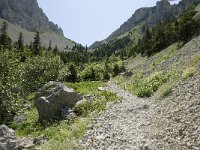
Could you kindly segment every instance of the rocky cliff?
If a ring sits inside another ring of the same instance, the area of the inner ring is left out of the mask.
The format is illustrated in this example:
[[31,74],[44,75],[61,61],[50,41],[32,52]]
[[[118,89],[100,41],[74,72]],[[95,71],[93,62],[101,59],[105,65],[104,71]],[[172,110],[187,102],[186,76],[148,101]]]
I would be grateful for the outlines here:
[[27,30],[33,32],[39,31],[40,33],[49,32],[53,32],[63,35],[63,33],[62,29],[58,27],[59,26],[50,21],[43,11],[39,6],[37,2],[37,0],[0,0],[0,18],[4,19],[16,25],[18,25]]
[[200,4],[200,0],[183,0],[178,3],[180,4],[171,5],[169,1],[167,0],[161,0],[156,3],[156,6],[152,7],[141,8],[135,11],[135,13],[124,23],[115,31],[109,36],[104,40],[99,42],[95,42],[91,47],[93,48],[99,45],[103,42],[107,42],[125,33],[130,31],[135,27],[142,24],[147,23],[149,27],[151,27],[158,23],[158,22],[167,20],[174,17],[181,15],[184,11],[190,7],[197,5],[199,2]]

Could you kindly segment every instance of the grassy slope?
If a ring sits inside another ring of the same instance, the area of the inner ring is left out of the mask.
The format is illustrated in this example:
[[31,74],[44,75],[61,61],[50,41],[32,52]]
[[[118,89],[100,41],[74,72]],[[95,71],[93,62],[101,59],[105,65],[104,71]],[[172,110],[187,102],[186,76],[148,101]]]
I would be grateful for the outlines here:
[[[133,40],[133,43],[136,44],[137,44],[137,42],[142,35],[141,34],[141,30],[142,24],[141,26],[137,26],[132,29],[132,30],[121,35],[113,39],[117,40],[115,39],[120,39],[126,36],[130,36],[131,40]],[[99,45],[109,43],[108,41],[104,40],[105,41],[95,42],[90,48],[92,49],[99,46]]]
[[[43,46],[48,47],[50,39],[52,42],[52,46],[53,46],[57,45],[60,50],[65,50],[66,46],[68,45],[69,48],[72,48],[74,44],[75,43],[68,39],[67,39],[64,37],[55,33],[44,33],[40,35],[41,39],[41,42]],[[33,41],[35,34],[34,32],[30,32],[20,27],[21,26],[14,25],[8,22],[8,33],[11,38],[13,42],[17,41],[20,32],[22,32],[23,33],[24,39],[25,44],[29,44]],[[6,20],[0,19],[0,25],[4,21]]]
[[[164,93],[169,93],[169,91],[173,85],[180,80],[190,78],[197,70],[195,66],[200,60],[200,52],[199,47],[200,35],[186,44],[181,48],[179,43],[175,43],[164,50],[154,55],[149,58],[145,58],[138,55],[133,58],[129,58],[126,62],[126,68],[132,71],[134,75],[132,77],[126,78],[123,76],[119,76],[114,79],[116,83],[117,83],[129,90],[136,95],[141,96],[138,92],[149,92],[150,95],[146,94],[149,96],[160,88],[165,88],[166,91],[160,91]],[[200,3],[196,8],[197,13],[195,18],[200,18]],[[164,75],[168,74],[169,75],[166,79],[166,81],[162,79],[164,73]],[[155,80],[153,79],[157,75]]]
[[[180,80],[189,78],[195,73],[196,69],[196,65],[200,59],[200,53],[199,46],[200,36],[198,36],[182,47],[180,48],[178,43],[170,46],[166,49],[148,58],[142,58],[139,55],[134,58],[130,58],[127,62],[127,68],[133,72],[133,76],[128,78],[123,76],[119,76],[114,79],[116,83],[120,85],[130,91],[134,94],[141,97],[146,96],[150,96],[159,89],[161,88],[165,88],[166,91],[162,91],[164,95],[169,92],[173,85]],[[166,84],[166,86],[162,87],[162,86]]]

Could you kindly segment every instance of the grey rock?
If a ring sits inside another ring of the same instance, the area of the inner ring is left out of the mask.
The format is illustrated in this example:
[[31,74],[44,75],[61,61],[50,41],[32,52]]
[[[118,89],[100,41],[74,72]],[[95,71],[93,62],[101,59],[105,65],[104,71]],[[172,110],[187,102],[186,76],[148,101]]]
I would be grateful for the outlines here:
[[10,138],[15,139],[15,131],[13,129],[9,128],[5,125],[0,125],[0,137]]
[[22,138],[20,139],[18,139],[17,144],[18,142],[17,148],[16,146],[17,150],[25,150],[23,149],[27,150],[31,150],[36,146],[33,144],[33,140],[32,139]]
[[33,144],[40,145],[40,144],[44,144],[47,140],[45,136],[43,135],[41,135],[33,139]]
[[123,75],[126,77],[131,77],[133,74],[133,72],[129,70],[130,71],[126,71]]
[[105,88],[103,87],[98,87],[98,90],[101,91],[105,91]]
[[18,115],[14,117],[14,119],[15,123],[19,124],[24,122],[28,119],[23,115]]
[[68,107],[64,107],[62,108],[61,109],[61,117],[67,119],[71,120],[72,119],[76,117],[77,116],[74,112],[74,110]]
[[93,95],[85,95],[84,98],[89,101],[91,101],[95,100],[95,96]]
[[0,125],[0,149],[3,150],[16,150],[29,149],[33,149],[34,147],[33,140],[31,139],[21,138],[17,138],[15,135],[15,131],[13,129],[9,128],[5,125]]
[[35,100],[35,105],[38,111],[39,116],[39,120],[41,121],[45,120],[49,120],[55,117],[61,117],[61,111],[63,107],[73,108],[77,102],[81,100],[82,98],[82,96],[78,94],[72,89],[65,86],[64,84],[56,82],[50,82],[45,85],[37,92],[36,96],[38,97],[40,97]]

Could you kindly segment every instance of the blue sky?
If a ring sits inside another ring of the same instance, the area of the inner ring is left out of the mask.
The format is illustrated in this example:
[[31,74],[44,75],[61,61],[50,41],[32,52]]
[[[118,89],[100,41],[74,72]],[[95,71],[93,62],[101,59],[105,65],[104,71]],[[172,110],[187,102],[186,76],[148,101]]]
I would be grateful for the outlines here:
[[[115,30],[133,14],[135,10],[141,7],[145,7],[154,6],[157,0],[37,0],[40,6],[46,14],[50,20],[59,25],[63,30],[66,37],[84,45],[91,45],[93,42],[105,39],[109,35]],[[180,1],[178,0],[175,2]]]

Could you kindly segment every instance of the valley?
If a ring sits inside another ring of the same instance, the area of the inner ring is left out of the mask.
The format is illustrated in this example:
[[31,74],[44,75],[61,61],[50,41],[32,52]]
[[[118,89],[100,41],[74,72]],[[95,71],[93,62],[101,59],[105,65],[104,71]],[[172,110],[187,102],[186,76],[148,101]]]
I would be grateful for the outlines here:
[[[18,1],[14,7],[9,1],[1,0],[0,21],[1,26],[0,35],[0,149],[5,150],[25,149],[38,150],[116,150],[200,150],[199,126],[200,110],[200,70],[200,0],[182,0],[178,4],[170,5],[169,1],[165,0],[158,1],[155,7],[137,9],[131,18],[104,40],[87,47],[68,39],[63,36],[62,29],[49,20],[38,5],[37,0],[31,1]],[[41,24],[40,28],[27,24],[25,20],[33,19],[35,25]],[[31,18],[30,12],[26,10],[29,3],[34,4],[34,8],[29,8],[31,12],[37,11]],[[22,17],[25,16],[22,25],[18,19]],[[15,17],[11,16],[15,12]]]

